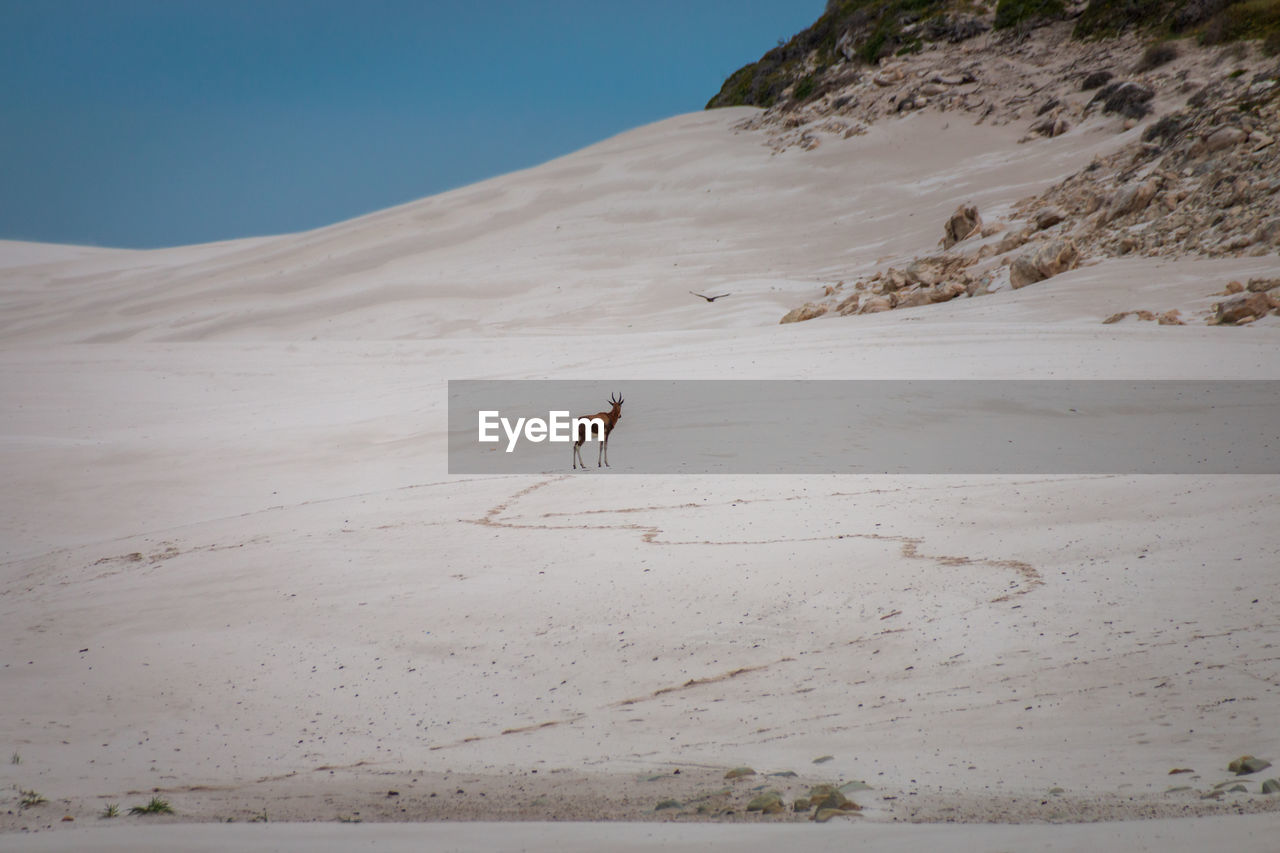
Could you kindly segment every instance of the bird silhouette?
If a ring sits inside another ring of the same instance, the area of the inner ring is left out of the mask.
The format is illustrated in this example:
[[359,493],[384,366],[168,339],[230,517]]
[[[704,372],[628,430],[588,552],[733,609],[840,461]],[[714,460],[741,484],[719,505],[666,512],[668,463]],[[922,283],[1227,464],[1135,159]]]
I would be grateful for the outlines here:
[[691,291],[689,291],[691,294],[702,298],[708,302],[713,302],[718,299],[732,295],[729,293],[721,294],[713,296],[709,296]]

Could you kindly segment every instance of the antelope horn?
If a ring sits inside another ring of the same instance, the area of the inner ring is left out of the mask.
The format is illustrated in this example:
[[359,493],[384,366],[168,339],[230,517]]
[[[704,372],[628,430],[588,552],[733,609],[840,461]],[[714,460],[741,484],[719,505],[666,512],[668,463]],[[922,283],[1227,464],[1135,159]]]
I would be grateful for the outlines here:
[[[622,396],[615,393],[611,395],[609,402],[614,405],[620,405],[624,402]],[[613,397],[617,396],[616,401]]]

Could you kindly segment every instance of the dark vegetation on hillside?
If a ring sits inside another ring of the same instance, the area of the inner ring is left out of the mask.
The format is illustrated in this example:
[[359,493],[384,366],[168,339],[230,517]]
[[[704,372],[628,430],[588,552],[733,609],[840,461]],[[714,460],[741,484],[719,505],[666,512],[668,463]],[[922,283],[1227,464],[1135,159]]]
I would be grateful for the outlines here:
[[[984,0],[829,0],[823,14],[813,25],[732,74],[706,107],[750,105],[766,108],[785,100],[802,102],[824,93],[823,73],[840,62],[871,65],[886,57],[920,50],[926,42],[961,41],[991,29],[1015,31],[1069,16],[1065,0],[995,0],[994,9]],[[1106,38],[1135,30],[1155,40],[1192,37],[1207,45],[1257,38],[1269,54],[1280,53],[1280,0],[1091,0],[1076,19],[1072,32],[1075,38]]]

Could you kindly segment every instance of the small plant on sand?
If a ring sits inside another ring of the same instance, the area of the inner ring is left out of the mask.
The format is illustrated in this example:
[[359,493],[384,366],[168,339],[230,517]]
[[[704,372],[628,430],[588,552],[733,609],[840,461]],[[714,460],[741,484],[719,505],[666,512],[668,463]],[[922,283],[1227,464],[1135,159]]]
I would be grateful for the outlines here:
[[14,765],[20,765],[22,760],[20,754],[16,751],[12,754],[10,763]]
[[269,816],[265,808],[263,811],[253,816],[249,821],[251,823],[259,823],[257,822],[265,823],[269,822]]
[[173,809],[167,801],[157,796],[153,796],[149,802],[144,806],[134,806],[130,808],[129,813],[131,815],[168,814],[174,813]]
[[336,819],[338,822],[345,823],[361,823],[362,819],[357,816],[348,816],[338,815]]
[[119,814],[119,804],[107,804],[100,816],[101,819],[109,819],[117,817]]
[[20,797],[19,802],[21,808],[28,808],[44,804],[48,800],[41,794],[33,790],[20,789],[19,793]]

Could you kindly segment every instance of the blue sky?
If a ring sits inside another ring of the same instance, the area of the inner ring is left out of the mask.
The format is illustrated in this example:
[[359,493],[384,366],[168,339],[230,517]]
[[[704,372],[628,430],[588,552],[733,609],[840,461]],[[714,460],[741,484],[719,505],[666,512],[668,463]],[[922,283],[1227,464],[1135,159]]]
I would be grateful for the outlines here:
[[144,248],[304,230],[544,162],[630,128],[703,107],[728,74],[817,20],[824,0],[650,0],[646,2],[398,0],[0,0],[0,238]]

